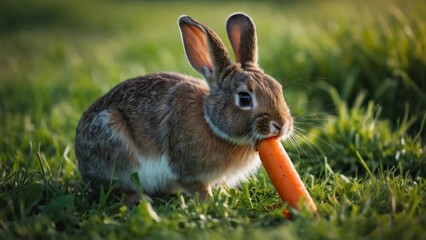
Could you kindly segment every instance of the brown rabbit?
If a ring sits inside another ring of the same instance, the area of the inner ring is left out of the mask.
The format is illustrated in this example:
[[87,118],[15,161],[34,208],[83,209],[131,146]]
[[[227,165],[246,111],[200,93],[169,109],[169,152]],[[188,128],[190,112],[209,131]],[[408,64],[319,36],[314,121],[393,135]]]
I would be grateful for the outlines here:
[[255,145],[258,141],[273,136],[285,138],[292,132],[293,122],[279,83],[260,69],[257,64],[257,41],[254,23],[248,15],[237,13],[229,17],[226,24],[228,36],[235,54],[236,62],[232,62],[222,41],[213,30],[187,16],[181,16],[178,22],[186,55],[193,68],[204,76],[205,80],[195,78],[175,73],[156,73],[124,81],[99,99],[84,113],[77,128],[75,145],[80,171],[85,181],[90,182],[92,189],[97,190],[102,186],[107,187],[114,181],[114,190],[118,193],[126,193],[127,204],[133,204],[140,200],[140,194],[131,178],[132,174],[137,173],[143,190],[148,196],[169,194],[178,191],[191,193],[198,192],[203,199],[210,193],[212,186],[221,185],[235,186],[257,170],[260,164]]

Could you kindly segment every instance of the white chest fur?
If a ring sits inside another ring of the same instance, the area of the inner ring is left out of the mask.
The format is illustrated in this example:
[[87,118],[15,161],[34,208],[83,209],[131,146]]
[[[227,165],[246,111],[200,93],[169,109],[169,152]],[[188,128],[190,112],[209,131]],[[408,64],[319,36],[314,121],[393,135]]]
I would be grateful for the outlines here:
[[138,170],[138,174],[143,190],[149,194],[164,193],[171,193],[176,186],[177,176],[172,171],[169,165],[169,158],[165,154],[157,158],[139,156],[139,162],[140,166]]
[[[139,158],[140,166],[138,170],[138,174],[141,185],[144,191],[149,194],[158,194],[173,193],[179,189],[178,178],[169,165],[169,159],[165,154],[160,157],[156,158],[141,156]],[[233,167],[221,172],[212,172],[194,176],[187,178],[194,178],[194,180],[202,181],[209,185],[226,185],[232,187],[236,186],[242,182],[247,181],[249,176],[256,172],[260,165],[260,161],[258,155],[256,154],[251,156],[244,166]]]
[[249,177],[255,173],[259,168],[261,164],[260,158],[259,158],[258,154],[254,154],[248,159],[247,164],[240,166],[239,168],[231,169],[227,172],[226,176],[226,180],[227,185],[232,186],[236,186],[242,182],[243,182],[247,181]]
[[199,181],[204,182],[212,186],[225,185],[231,187],[236,187],[241,183],[247,181],[249,177],[255,173],[259,168],[261,164],[258,154],[253,154],[246,157],[244,164],[237,164],[230,167],[226,169],[222,169],[219,171],[214,171],[201,173],[193,177]]

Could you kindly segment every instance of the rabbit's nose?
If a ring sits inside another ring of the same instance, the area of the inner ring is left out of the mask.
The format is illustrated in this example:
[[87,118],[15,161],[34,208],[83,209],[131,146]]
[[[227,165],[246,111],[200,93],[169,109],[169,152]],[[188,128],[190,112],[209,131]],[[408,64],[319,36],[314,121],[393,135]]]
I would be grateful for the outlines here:
[[291,133],[293,129],[293,124],[291,120],[287,120],[289,121],[285,121],[285,122],[283,125],[278,123],[274,121],[271,121],[270,127],[271,135],[273,136],[277,136],[283,139],[287,138]]
[[280,135],[281,132],[283,127],[282,125],[274,121],[271,121],[270,126],[270,131],[272,136],[275,136]]

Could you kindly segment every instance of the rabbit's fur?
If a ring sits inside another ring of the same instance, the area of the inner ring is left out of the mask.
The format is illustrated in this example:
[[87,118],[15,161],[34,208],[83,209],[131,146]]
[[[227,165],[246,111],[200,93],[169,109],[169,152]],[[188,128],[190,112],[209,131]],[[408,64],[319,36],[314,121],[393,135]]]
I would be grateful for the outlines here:
[[141,197],[131,177],[136,172],[144,192],[150,196],[168,194],[180,191],[191,193],[198,192],[203,199],[209,194],[212,186],[223,184],[234,186],[243,181],[259,167],[260,163],[256,149],[256,143],[260,140],[275,136],[285,138],[292,132],[293,121],[283,96],[281,84],[263,72],[257,65],[257,45],[255,26],[250,17],[240,12],[229,17],[227,24],[227,32],[236,57],[236,62],[232,62],[223,43],[213,30],[187,16],[180,17],[178,22],[187,58],[193,68],[204,76],[206,81],[175,73],[158,73],[127,80],[118,85],[95,102],[83,115],[77,128],[75,144],[80,173],[96,192],[102,186],[108,188],[113,180],[115,193],[126,193],[126,201],[130,204],[136,203]]

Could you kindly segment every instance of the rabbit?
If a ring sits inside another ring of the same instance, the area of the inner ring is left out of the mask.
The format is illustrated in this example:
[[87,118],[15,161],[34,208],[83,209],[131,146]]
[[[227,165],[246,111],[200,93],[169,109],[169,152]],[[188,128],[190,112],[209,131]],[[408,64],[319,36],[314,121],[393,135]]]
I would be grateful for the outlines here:
[[[179,192],[194,194],[198,192],[201,200],[211,196],[212,187],[223,185],[235,188],[254,174],[261,164],[256,148],[257,142],[270,137],[285,139],[293,132],[293,120],[283,95],[282,87],[278,81],[263,72],[258,65],[257,37],[254,23],[250,17],[243,13],[235,13],[229,17],[226,23],[226,29],[235,57],[235,62],[231,61],[228,51],[218,35],[211,29],[188,16],[181,16],[178,20],[182,40],[187,59],[192,67],[203,76],[204,80],[177,73],[161,72],[138,77],[122,82],[96,101],[83,113],[76,131],[75,148],[80,174],[94,192],[102,188],[112,187],[116,194],[125,194],[125,202],[130,205],[138,203],[143,193],[149,197],[175,194]],[[137,174],[136,182],[133,174]]]

